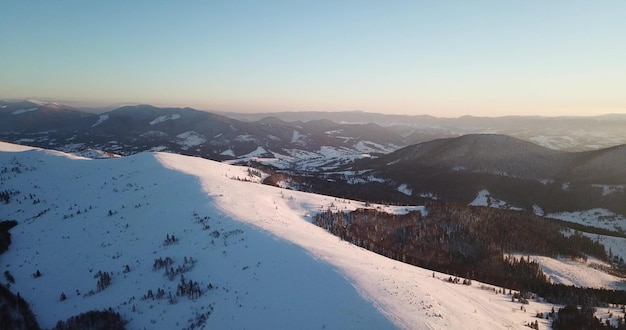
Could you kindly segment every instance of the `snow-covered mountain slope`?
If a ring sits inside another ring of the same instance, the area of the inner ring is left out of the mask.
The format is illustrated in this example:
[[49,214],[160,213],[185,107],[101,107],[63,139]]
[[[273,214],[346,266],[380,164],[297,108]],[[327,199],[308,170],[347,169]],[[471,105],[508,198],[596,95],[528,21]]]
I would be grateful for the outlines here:
[[[43,150],[23,150],[12,145],[0,144],[0,188],[12,193],[10,203],[0,205],[0,219],[15,219],[20,223],[11,230],[13,241],[8,251],[0,257],[0,265],[16,279],[10,289],[28,300],[42,327],[52,327],[59,320],[90,310],[111,307],[129,321],[128,328],[173,329],[204,325],[208,328],[389,329],[525,329],[524,323],[537,321],[544,329],[549,321],[533,317],[537,312],[548,312],[553,306],[534,301],[524,307],[511,301],[511,296],[497,293],[493,287],[476,283],[470,286],[447,283],[448,276],[398,262],[344,242],[309,222],[311,214],[328,209],[349,210],[366,206],[362,203],[261,185],[255,171],[198,158],[162,153],[144,153],[122,158],[91,160]],[[372,205],[390,212],[407,212],[421,207],[392,207]],[[186,284],[181,292],[178,287],[183,276]],[[108,276],[111,280],[108,286],[102,284]],[[60,302],[61,292],[68,298]],[[33,277],[38,270],[43,276]]]
[[[10,171],[2,174],[3,189],[20,191],[9,204],[2,206],[2,218],[18,220],[20,224],[12,231],[13,243],[1,262],[17,281],[11,288],[29,301],[42,326],[51,327],[59,320],[88,310],[112,307],[130,320],[129,328],[151,328],[174,329],[187,326],[206,317],[208,328],[297,328],[302,324],[311,328],[355,328],[367,325],[378,328],[392,328],[393,324],[357,293],[349,282],[324,263],[311,259],[302,248],[233,219],[216,208],[214,199],[202,190],[196,178],[164,167],[158,158],[166,155],[145,154],[109,161],[69,158],[41,151],[28,151],[21,153],[1,153],[2,161]],[[165,274],[165,268],[154,271],[155,259],[173,259],[172,268],[192,268],[184,272],[185,280],[197,282],[204,294],[193,299],[176,295],[180,274],[170,281]],[[212,171],[214,178],[224,175],[245,177],[244,169],[209,163],[205,170]],[[109,273],[112,280],[110,286],[99,292],[96,275],[99,271]],[[163,299],[141,299],[151,289],[155,297],[160,288],[166,292]],[[170,292],[177,302],[173,305],[167,300]],[[168,245],[167,236],[176,237],[176,241]],[[43,275],[37,278],[32,276],[38,269]],[[64,301],[58,301],[62,292],[68,298]],[[235,182],[224,176],[224,183]]]

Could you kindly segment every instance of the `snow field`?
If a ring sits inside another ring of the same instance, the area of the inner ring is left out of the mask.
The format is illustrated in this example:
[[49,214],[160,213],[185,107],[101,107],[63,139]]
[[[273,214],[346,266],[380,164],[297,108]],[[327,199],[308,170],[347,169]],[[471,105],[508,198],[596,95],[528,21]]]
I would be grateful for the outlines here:
[[[209,328],[389,328],[395,327],[376,310],[370,301],[363,299],[347,280],[326,264],[311,259],[303,249],[257,228],[235,220],[216,209],[212,197],[201,191],[196,177],[165,168],[149,153],[112,160],[82,160],[36,151],[21,153],[0,153],[2,164],[17,162],[23,165],[22,174],[3,174],[3,187],[14,187],[22,192],[9,204],[0,209],[2,218],[17,219],[20,224],[12,230],[13,242],[9,251],[2,256],[2,264],[17,279],[11,288],[28,300],[42,327],[53,327],[56,321],[90,310],[112,307],[130,321],[129,329],[155,328],[170,329],[183,328],[205,318]],[[153,271],[154,259],[172,257],[174,268],[183,265],[184,257],[196,260],[192,269],[184,274],[185,278],[199,283],[205,294],[198,298],[176,297],[177,302],[171,305],[167,299],[141,299],[150,289],[156,294],[158,288],[175,295],[179,276],[170,281],[164,274],[164,270]],[[112,284],[98,293],[94,275],[99,271],[111,273]],[[167,235],[176,235],[177,244],[163,245]],[[40,202],[34,205],[25,192],[32,192]],[[194,214],[205,221],[211,227],[205,231]],[[37,269],[44,275],[38,278],[31,276]],[[68,297],[65,301],[58,301],[62,292]],[[224,183],[238,182],[224,177]],[[238,172],[243,175],[246,170],[234,168]],[[131,269],[127,274],[123,271],[126,265]],[[217,176],[228,173],[229,167]],[[43,210],[49,210],[40,216],[36,216]]]

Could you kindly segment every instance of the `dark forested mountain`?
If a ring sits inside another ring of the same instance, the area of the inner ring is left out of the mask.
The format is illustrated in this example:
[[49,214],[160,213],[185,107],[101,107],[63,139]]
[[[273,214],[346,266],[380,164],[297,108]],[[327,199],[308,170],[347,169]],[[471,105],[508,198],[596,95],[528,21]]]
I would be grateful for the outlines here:
[[357,172],[362,177],[379,177],[395,188],[404,184],[414,196],[436,196],[444,200],[472,201],[480,190],[488,190],[492,195],[517,207],[530,210],[536,205],[548,211],[578,210],[605,207],[622,214],[626,211],[624,189],[626,185],[626,168],[620,164],[626,164],[626,145],[599,150],[573,153],[553,150],[507,136],[481,134],[431,141],[403,148],[392,153],[373,159],[363,159],[346,168]]
[[410,172],[416,175],[425,175],[433,172],[437,173],[450,172],[484,174],[541,181],[559,181],[575,183],[586,182],[597,184],[626,184],[626,167],[620,165],[626,161],[626,145],[585,152],[566,152],[554,150],[504,135],[490,134],[473,134],[455,138],[441,139],[409,146],[374,159],[359,160],[353,168],[357,170],[372,170],[382,174]]
[[578,153],[570,167],[568,174],[570,181],[590,183],[625,184],[626,180],[626,167],[624,166],[626,159],[626,144],[609,148],[591,151]]
[[396,172],[409,170],[417,172],[428,171],[432,169],[466,172],[489,173],[507,176],[538,179],[553,178],[561,172],[561,168],[569,162],[572,154],[548,149],[529,142],[502,135],[467,135],[456,138],[441,139],[429,142],[422,143],[407,147],[374,160],[363,161],[363,164],[369,164],[374,167]]
[[78,119],[93,116],[77,109],[64,105],[27,100],[22,101],[10,102],[0,100],[0,131],[4,134],[11,132],[31,133],[52,130],[57,130],[61,126],[68,122]]

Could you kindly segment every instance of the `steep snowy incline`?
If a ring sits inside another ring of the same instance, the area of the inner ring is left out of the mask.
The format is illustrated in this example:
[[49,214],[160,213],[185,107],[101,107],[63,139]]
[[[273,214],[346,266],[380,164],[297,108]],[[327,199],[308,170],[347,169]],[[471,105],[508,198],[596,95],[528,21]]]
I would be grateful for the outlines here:
[[[233,219],[215,208],[215,198],[204,193],[195,177],[165,168],[149,153],[124,158],[107,160],[86,160],[38,150],[20,152],[0,152],[0,164],[8,169],[0,175],[3,189],[16,192],[7,205],[0,205],[0,219],[16,219],[20,224],[11,230],[13,242],[9,250],[0,257],[2,267],[16,279],[10,288],[28,300],[41,325],[50,329],[58,321],[89,310],[112,308],[128,320],[130,329],[177,329],[203,325],[218,329],[286,328],[333,329],[363,328],[382,329],[395,327],[352,287],[348,281],[327,264],[310,258],[302,248]],[[193,283],[201,294],[178,293],[183,272],[186,284]],[[106,272],[111,284],[102,289],[98,283]],[[215,174],[240,173],[243,169],[225,166],[223,173]],[[206,171],[217,170],[221,165],[205,163]],[[226,178],[224,184],[237,182]],[[42,277],[33,277],[38,270]],[[67,297],[60,302],[61,294]]]

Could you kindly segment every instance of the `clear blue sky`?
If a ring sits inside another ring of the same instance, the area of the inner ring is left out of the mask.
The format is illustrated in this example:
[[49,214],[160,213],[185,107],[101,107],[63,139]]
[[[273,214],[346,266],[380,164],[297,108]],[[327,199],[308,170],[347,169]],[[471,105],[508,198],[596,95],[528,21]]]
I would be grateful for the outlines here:
[[590,115],[626,111],[626,1],[527,0],[523,1],[255,1],[63,1],[8,1],[0,1],[0,98],[45,98],[103,104],[135,102],[228,111],[362,110],[376,112],[411,114],[430,114],[438,116],[531,114],[548,115]]

